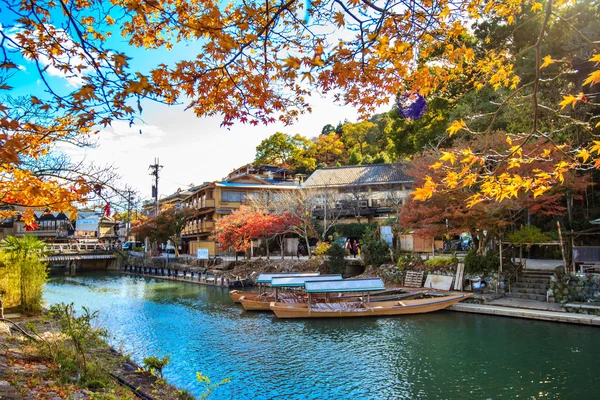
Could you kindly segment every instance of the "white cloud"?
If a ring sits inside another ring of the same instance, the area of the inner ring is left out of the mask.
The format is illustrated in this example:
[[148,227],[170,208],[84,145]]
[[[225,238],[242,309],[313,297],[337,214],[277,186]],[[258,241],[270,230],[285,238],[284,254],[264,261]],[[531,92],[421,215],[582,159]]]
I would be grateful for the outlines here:
[[[98,136],[98,148],[88,149],[83,153],[70,152],[71,156],[77,158],[85,156],[88,160],[103,164],[111,164],[116,167],[124,182],[139,190],[143,198],[149,199],[153,179],[149,174],[149,167],[157,157],[164,168],[160,171],[159,195],[168,195],[180,188],[185,188],[190,184],[194,184],[221,179],[234,169],[254,159],[256,146],[264,139],[278,131],[293,134],[298,133],[309,138],[319,135],[323,126],[329,123],[334,125],[345,120],[356,121],[359,114],[350,106],[335,106],[328,98],[312,98],[313,113],[302,116],[296,124],[287,127],[280,124],[269,126],[255,126],[236,124],[228,129],[220,127],[220,118],[198,118],[190,111],[184,111],[183,107],[169,107],[154,103],[148,104],[144,112],[145,124],[138,124],[131,126],[123,122],[115,122],[112,127],[102,130]],[[390,108],[382,108],[379,112],[386,111]]]

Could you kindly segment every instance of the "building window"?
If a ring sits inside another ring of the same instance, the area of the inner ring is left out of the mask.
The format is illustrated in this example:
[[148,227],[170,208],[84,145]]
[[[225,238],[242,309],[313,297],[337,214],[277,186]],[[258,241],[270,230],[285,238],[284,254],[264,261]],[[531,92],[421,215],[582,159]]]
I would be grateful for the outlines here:
[[222,201],[225,202],[243,202],[245,199],[245,192],[229,191],[223,191],[222,194]]
[[247,195],[247,199],[250,201],[258,201],[260,197],[260,193],[258,192],[248,192]]

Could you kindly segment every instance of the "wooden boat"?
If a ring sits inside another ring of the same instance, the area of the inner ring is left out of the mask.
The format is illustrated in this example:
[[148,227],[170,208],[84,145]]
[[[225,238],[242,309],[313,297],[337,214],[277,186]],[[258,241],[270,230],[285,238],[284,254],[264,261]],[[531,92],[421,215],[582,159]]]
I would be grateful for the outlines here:
[[[271,311],[271,304],[283,305],[292,304],[303,305],[308,303],[307,296],[285,297],[284,293],[280,293],[276,302],[274,296],[266,297],[249,297],[241,296],[240,302],[246,311]],[[405,293],[389,296],[371,296],[369,304],[379,306],[390,306],[401,300],[407,300],[415,298],[425,294],[427,292],[415,292],[411,293]],[[324,297],[316,299],[313,295],[312,301],[316,303],[323,303],[362,302],[365,298],[361,296],[355,296],[333,297],[327,299]]]
[[270,308],[278,318],[317,318],[350,317],[389,316],[416,314],[432,312],[444,309],[471,296],[471,294],[462,294],[460,295],[455,295],[423,299],[386,302],[379,303],[375,302],[365,303],[355,302],[321,303],[293,304],[271,303]]
[[[307,302],[306,297],[303,293],[304,286],[307,281],[321,281],[342,280],[342,276],[339,274],[324,275],[312,276],[306,275],[300,276],[294,275],[274,276],[270,277],[270,285],[275,291],[262,293],[257,296],[243,296],[239,298],[240,302],[246,311],[270,311],[269,304],[274,301],[282,301],[298,303]],[[295,289],[295,292],[279,292],[281,288],[291,289]]]
[[243,297],[249,298],[253,298],[259,295],[261,293],[257,292],[253,292],[236,290],[233,290],[229,292],[230,296],[234,303],[240,303],[240,298]]
[[249,299],[257,296],[264,292],[265,287],[269,286],[273,278],[282,277],[312,277],[321,275],[319,272],[292,272],[290,273],[260,273],[256,279],[256,283],[259,287],[259,291],[256,292],[233,290],[229,292],[230,296],[234,303],[240,303],[240,298],[244,296]]

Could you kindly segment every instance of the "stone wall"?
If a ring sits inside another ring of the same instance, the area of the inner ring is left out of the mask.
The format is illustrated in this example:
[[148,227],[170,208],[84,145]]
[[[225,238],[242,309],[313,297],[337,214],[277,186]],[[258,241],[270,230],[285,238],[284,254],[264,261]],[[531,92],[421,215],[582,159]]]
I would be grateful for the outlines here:
[[569,302],[585,302],[589,300],[595,300],[600,301],[600,274],[589,274],[572,273],[562,275],[558,277],[556,275],[551,278],[550,285],[550,289],[548,290],[549,300],[565,304]]

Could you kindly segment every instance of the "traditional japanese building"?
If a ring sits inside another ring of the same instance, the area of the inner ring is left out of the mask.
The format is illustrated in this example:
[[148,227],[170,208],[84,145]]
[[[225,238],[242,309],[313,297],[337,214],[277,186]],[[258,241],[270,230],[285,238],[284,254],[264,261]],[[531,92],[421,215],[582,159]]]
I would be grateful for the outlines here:
[[266,166],[255,168],[250,165],[246,165],[233,171],[223,180],[204,184],[194,188],[193,194],[189,195],[182,203],[182,207],[187,207],[196,211],[195,215],[191,218],[182,233],[182,237],[184,245],[184,252],[194,255],[198,248],[209,248],[209,255],[215,255],[219,252],[214,238],[215,224],[222,217],[229,214],[254,200],[261,199],[271,201],[277,201],[278,193],[283,190],[295,190],[299,188],[299,182],[291,178],[291,174],[289,170],[272,166]]
[[372,222],[397,216],[402,206],[406,201],[411,190],[413,179],[406,174],[407,163],[395,163],[393,164],[383,164],[337,167],[318,169],[310,176],[302,186],[306,189],[313,189],[336,194],[334,204],[322,204],[316,207],[314,213],[317,218],[324,218],[325,208],[331,213],[335,213],[341,222]]

